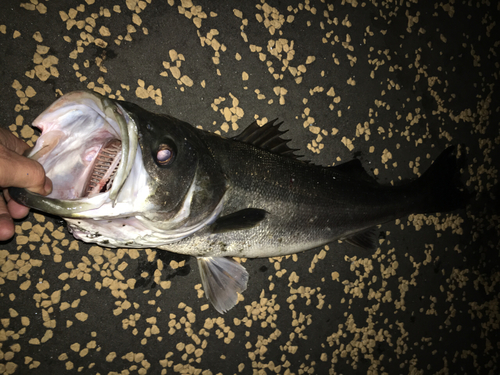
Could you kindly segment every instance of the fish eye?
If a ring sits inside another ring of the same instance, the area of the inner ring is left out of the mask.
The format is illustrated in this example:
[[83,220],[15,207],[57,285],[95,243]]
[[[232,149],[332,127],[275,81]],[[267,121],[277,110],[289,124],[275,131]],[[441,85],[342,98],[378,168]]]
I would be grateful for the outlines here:
[[173,148],[171,147],[167,144],[161,143],[158,147],[155,158],[156,162],[159,166],[166,166],[170,164],[173,160],[175,155]]

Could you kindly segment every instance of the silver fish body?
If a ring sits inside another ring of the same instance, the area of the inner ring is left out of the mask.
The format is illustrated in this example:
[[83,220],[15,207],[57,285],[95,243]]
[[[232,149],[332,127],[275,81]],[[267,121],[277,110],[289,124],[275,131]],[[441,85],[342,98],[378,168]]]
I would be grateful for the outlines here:
[[[34,125],[42,128],[42,134],[31,155],[44,166],[55,187],[54,192],[46,198],[20,189],[10,189],[11,196],[22,204],[65,218],[74,236],[84,241],[112,247],[154,247],[197,257],[204,288],[210,301],[219,312],[225,312],[237,303],[237,293],[246,290],[248,274],[242,266],[228,257],[265,257],[287,255],[316,247],[343,238],[362,247],[374,248],[376,238],[372,229],[377,225],[409,214],[448,211],[463,207],[468,197],[458,178],[461,159],[456,157],[456,147],[447,148],[420,178],[400,186],[382,186],[367,174],[357,160],[334,167],[317,166],[297,159],[281,137],[280,126],[270,122],[261,127],[254,123],[237,136],[229,139],[202,130],[169,116],[153,114],[131,103],[110,100],[93,93],[75,92],[63,96],[36,119]],[[76,123],[79,133],[91,135],[85,126],[102,135],[89,141],[71,135]],[[76,171],[68,181],[60,177],[61,170]],[[60,157],[68,148],[74,150],[65,160]]]

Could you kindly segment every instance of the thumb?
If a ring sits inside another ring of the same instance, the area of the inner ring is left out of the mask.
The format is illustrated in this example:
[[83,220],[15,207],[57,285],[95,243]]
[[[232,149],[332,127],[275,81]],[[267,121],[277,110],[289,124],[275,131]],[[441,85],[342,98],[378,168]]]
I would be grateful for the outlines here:
[[48,177],[46,177],[45,172],[41,164],[35,161],[18,154],[15,152],[0,144],[0,187],[15,187],[26,188],[31,191],[40,194],[45,195],[50,193],[52,189],[52,183]]

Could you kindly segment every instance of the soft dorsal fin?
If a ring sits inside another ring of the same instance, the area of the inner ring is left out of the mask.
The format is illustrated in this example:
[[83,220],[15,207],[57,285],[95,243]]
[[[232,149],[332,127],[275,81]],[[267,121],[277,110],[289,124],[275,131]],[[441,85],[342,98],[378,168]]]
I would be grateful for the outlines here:
[[329,168],[333,168],[335,171],[351,177],[371,183],[378,184],[376,180],[371,176],[367,172],[362,165],[360,159],[353,159],[349,161]]
[[295,155],[294,153],[298,149],[292,149],[286,144],[291,140],[282,138],[280,137],[288,131],[280,131],[279,128],[283,122],[276,123],[277,119],[267,122],[264,126],[259,126],[256,121],[251,124],[241,133],[233,138],[233,140],[240,141],[271,152],[276,154],[288,156],[295,158],[301,157],[299,155]]

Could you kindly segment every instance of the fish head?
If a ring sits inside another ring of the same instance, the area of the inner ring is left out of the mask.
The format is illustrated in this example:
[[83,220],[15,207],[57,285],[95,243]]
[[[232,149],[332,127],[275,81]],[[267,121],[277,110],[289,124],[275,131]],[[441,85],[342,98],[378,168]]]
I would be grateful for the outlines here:
[[172,117],[153,114],[131,103],[112,100],[93,92],[77,91],[62,96],[34,120],[33,125],[41,130],[41,135],[27,156],[41,163],[53,184],[53,191],[47,197],[18,188],[9,188],[10,196],[20,203],[38,210],[63,217],[76,237],[85,241],[114,246],[144,247],[157,246],[183,238],[213,221],[221,210],[226,187],[224,176],[197,132],[190,125]]
[[174,216],[187,215],[183,210],[188,210],[190,214],[190,222],[200,221],[209,212],[213,212],[220,203],[226,191],[226,179],[220,167],[215,161],[210,150],[200,136],[200,131],[189,124],[170,116],[154,114],[132,103],[126,102],[121,102],[121,106],[138,126],[138,135],[143,164],[155,189],[154,194],[149,197],[150,202],[160,209],[145,211],[144,216],[157,222],[167,221]]

